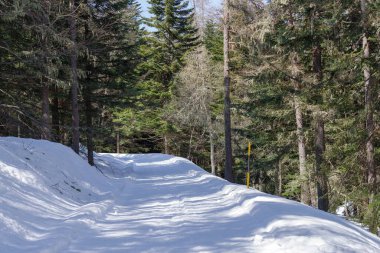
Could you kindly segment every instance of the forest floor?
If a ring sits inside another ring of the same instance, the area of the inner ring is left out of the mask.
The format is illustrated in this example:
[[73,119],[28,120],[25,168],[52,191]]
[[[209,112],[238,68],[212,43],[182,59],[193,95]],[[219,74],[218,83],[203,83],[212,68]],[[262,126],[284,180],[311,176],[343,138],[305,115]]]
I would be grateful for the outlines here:
[[124,155],[120,154],[96,154],[97,169],[88,165],[84,159],[77,155],[69,148],[62,145],[46,141],[8,137],[0,139],[0,252],[50,252],[166,252],[332,252],[352,252],[369,253],[380,252],[380,239],[341,217],[326,213],[296,202],[273,196],[240,185],[232,184],[210,174],[186,159],[167,155],[155,154]]

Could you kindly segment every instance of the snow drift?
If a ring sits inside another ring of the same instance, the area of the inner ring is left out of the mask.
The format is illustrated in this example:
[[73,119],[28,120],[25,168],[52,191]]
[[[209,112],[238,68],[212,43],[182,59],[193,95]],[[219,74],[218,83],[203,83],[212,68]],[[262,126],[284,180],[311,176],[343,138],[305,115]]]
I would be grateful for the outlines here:
[[227,252],[380,252],[380,239],[340,217],[325,213],[299,203],[248,189],[243,186],[231,184],[206,172],[186,159],[160,154],[134,155],[100,154],[96,156],[97,169],[90,166],[67,147],[50,142],[15,138],[0,138],[0,253],[25,252]]

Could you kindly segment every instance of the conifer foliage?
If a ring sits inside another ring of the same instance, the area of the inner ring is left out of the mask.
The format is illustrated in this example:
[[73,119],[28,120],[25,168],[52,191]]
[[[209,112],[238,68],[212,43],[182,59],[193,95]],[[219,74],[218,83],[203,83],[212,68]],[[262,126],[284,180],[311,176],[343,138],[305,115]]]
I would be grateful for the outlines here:
[[[138,67],[138,71],[142,77],[137,86],[140,92],[138,99],[138,108],[135,110],[123,110],[119,112],[119,122],[131,121],[136,123],[123,130],[131,137],[143,140],[148,139],[147,144],[151,147],[145,147],[153,151],[160,150],[169,154],[169,144],[172,133],[175,129],[175,125],[171,124],[165,115],[166,107],[170,102],[173,97],[174,83],[175,74],[183,67],[186,55],[200,42],[197,33],[197,29],[194,25],[194,10],[189,6],[189,2],[185,0],[151,0],[149,11],[152,17],[145,19],[145,23],[151,31],[146,36],[143,44],[140,49],[140,53],[143,60]],[[136,117],[140,119],[138,121],[132,120]]]
[[165,91],[169,92],[170,88],[173,83],[174,74],[178,72],[184,61],[184,57],[188,51],[198,44],[197,30],[194,26],[194,14],[193,9],[189,7],[189,2],[185,0],[151,0],[150,12],[152,16],[144,21],[154,31],[148,36],[146,45],[142,49],[142,55],[148,60],[140,66],[145,70],[149,70],[149,78],[163,86]]

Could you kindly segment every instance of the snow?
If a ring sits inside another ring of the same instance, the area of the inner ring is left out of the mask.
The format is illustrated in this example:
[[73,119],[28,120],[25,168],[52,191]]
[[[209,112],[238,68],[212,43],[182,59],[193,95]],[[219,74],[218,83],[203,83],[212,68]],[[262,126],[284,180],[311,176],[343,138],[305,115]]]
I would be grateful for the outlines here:
[[370,253],[380,252],[380,242],[379,238],[338,216],[322,212],[299,203],[259,192],[242,186],[229,183],[206,172],[186,159],[162,154],[129,155],[125,154],[96,154],[96,162],[99,170],[90,166],[69,148],[62,145],[45,141],[7,137],[0,140],[0,252],[46,252],[50,253],[61,252],[243,252],[350,252]]

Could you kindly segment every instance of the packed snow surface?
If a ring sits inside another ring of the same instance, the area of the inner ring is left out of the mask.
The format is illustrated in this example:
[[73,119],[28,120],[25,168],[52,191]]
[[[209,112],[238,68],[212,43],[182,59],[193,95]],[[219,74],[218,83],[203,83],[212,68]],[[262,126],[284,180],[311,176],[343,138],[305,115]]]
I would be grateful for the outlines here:
[[51,253],[58,252],[155,252],[292,252],[346,252],[374,253],[380,251],[380,239],[340,217],[325,213],[299,203],[259,192],[242,186],[229,183],[206,172],[188,160],[173,156],[158,154],[132,155],[100,154],[96,155],[97,169],[89,165],[67,147],[50,142],[15,138],[0,138],[0,253],[33,252]]

